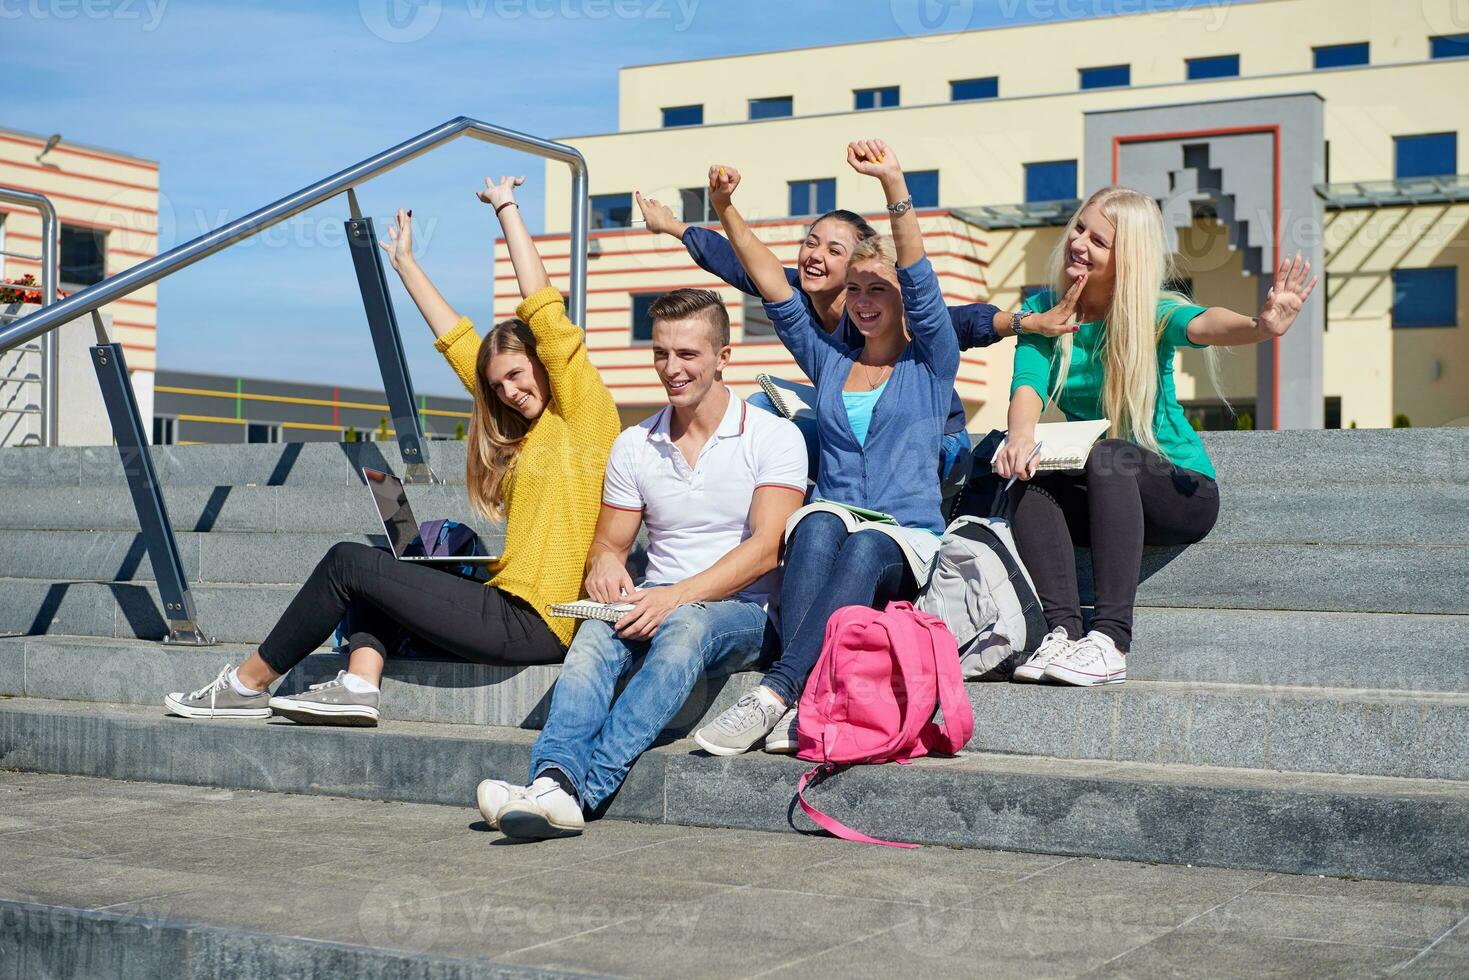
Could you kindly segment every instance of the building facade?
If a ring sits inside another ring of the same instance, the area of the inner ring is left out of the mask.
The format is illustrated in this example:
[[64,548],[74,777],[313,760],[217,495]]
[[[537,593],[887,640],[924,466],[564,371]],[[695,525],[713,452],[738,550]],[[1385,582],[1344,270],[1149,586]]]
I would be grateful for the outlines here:
[[[951,303],[985,301],[1009,310],[1046,281],[1047,260],[1078,197],[1110,180],[1109,161],[1087,151],[1088,122],[1118,111],[1167,109],[1182,118],[1223,104],[1248,117],[1252,103],[1306,95],[1320,101],[1320,131],[1310,160],[1291,159],[1285,179],[1310,181],[1315,207],[1266,215],[1228,214],[1231,194],[1194,190],[1176,228],[1181,285],[1200,303],[1253,311],[1263,291],[1244,224],[1275,221],[1282,255],[1300,248],[1322,255],[1323,284],[1311,303],[1319,303],[1316,425],[1373,427],[1469,422],[1469,338],[1465,335],[1469,181],[1461,165],[1462,93],[1469,85],[1469,19],[1455,0],[1257,0],[1251,2],[625,68],[620,74],[619,132],[565,138],[588,158],[593,222],[586,328],[592,354],[629,422],[664,400],[647,351],[645,307],[657,294],[683,285],[719,288],[731,313],[736,349],[728,378],[744,394],[758,371],[797,375],[754,304],[694,266],[679,243],[643,230],[631,196],[635,190],[669,203],[688,221],[708,221],[703,178],[712,162],[741,168],[738,204],[779,256],[792,262],[811,216],[838,205],[885,218],[878,186],[845,166],[844,145],[853,138],[882,137],[897,150],[909,175],[930,252]],[[1212,428],[1254,424],[1263,379],[1252,352],[1221,351],[1215,382],[1202,353],[1180,353],[1178,392],[1200,424]],[[1008,393],[1012,344],[966,353],[958,387],[976,429],[1002,424]],[[554,280],[566,286],[570,188],[563,166],[546,166],[546,234],[540,238]],[[1156,175],[1165,188],[1217,173],[1184,133],[1170,133],[1183,162]],[[510,316],[518,297],[503,243],[497,248],[496,315]],[[1230,148],[1210,129],[1216,160]]]

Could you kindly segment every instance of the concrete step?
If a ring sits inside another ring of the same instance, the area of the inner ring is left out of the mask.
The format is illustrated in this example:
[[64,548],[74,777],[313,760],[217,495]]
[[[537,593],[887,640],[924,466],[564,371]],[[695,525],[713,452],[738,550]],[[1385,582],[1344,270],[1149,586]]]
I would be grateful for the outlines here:
[[[911,766],[856,767],[818,783],[807,796],[833,817],[880,836],[919,843],[1440,883],[1469,884],[1469,785],[1447,781],[1235,770],[1186,765],[1087,762],[966,752],[958,758],[922,760]],[[155,709],[12,698],[0,703],[0,768],[172,783],[466,806],[481,777],[520,778],[528,766],[531,733],[509,729],[388,722],[375,731],[301,727],[285,723],[194,722],[165,718]],[[680,740],[645,753],[608,809],[608,817],[686,825],[810,832],[812,826],[791,804],[795,781],[808,763],[759,753],[728,759],[711,759]]]
[[[1256,769],[1469,780],[1469,693],[1234,684],[1185,683],[1131,678],[1126,684],[1090,691],[1046,685],[967,684],[977,724],[973,748],[1002,753],[1116,761],[1177,763]],[[74,639],[14,638],[0,641],[0,696],[115,702],[157,707],[166,692],[200,688],[225,664],[241,662],[251,649],[243,646],[198,649],[131,643],[110,648]],[[559,667],[492,668],[456,660],[393,660],[384,681],[384,714],[396,720],[538,729],[544,722]],[[683,737],[717,715],[760,680],[754,672],[700,681],[668,729],[671,736]],[[290,693],[330,677],[346,665],[342,657],[322,651],[282,681],[279,691]]]
[[[465,801],[441,806],[26,773],[0,773],[6,861],[0,871],[0,975],[8,977],[92,976],[136,980],[229,977],[364,977],[423,980],[605,975],[689,979],[757,975],[811,978],[974,975],[977,962],[992,976],[1160,976],[1183,972],[1217,976],[1394,974],[1452,976],[1463,935],[1464,888],[969,849],[860,847],[826,837],[612,820],[594,821],[580,837],[507,848]],[[1038,935],[1034,915],[1060,922]]]

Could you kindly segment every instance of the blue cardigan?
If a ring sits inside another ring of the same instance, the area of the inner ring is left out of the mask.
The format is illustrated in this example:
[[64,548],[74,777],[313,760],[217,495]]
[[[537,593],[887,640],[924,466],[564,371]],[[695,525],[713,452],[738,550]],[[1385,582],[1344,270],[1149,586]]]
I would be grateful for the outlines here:
[[[733,248],[723,236],[709,229],[690,224],[681,239],[691,257],[700,267],[748,295],[759,296],[759,291],[741,265]],[[947,307],[959,348],[963,350],[989,346],[1000,339],[992,323],[999,307],[978,303]],[[967,421],[962,402],[956,392],[951,392],[945,433],[965,432]],[[845,312],[835,334],[849,347],[860,350],[864,342],[861,334]],[[788,281],[814,318],[815,312],[810,300],[801,289],[799,271],[787,267],[785,271]]]
[[799,292],[779,304],[763,304],[780,338],[817,389],[816,407],[821,457],[815,496],[889,513],[906,527],[921,528],[942,536],[944,529],[939,482],[930,462],[939,452],[961,356],[955,332],[931,263],[924,257],[912,266],[897,269],[907,323],[913,338],[900,356],[873,411],[865,446],[859,444],[850,426],[841,393],[860,352],[824,330]]

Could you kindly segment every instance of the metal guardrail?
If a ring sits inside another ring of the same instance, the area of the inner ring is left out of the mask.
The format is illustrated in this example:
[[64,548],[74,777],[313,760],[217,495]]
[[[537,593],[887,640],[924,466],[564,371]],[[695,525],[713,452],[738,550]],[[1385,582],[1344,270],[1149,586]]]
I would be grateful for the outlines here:
[[[17,205],[34,209],[39,213],[41,222],[41,255],[37,257],[11,252],[0,253],[12,257],[32,259],[39,258],[42,268],[40,288],[43,310],[56,304],[58,272],[57,241],[57,215],[53,203],[44,195],[20,189],[0,186],[0,203]],[[55,446],[58,440],[58,411],[59,343],[54,335],[48,334],[42,339],[41,408],[41,440],[43,445]],[[0,409],[0,413],[38,414],[33,410]],[[0,353],[8,352],[12,346],[0,345]],[[27,318],[23,317],[14,321],[13,325]]]
[[[51,342],[56,327],[91,313],[99,342],[90,352],[168,623],[168,642],[199,644],[212,643],[197,623],[194,606],[129,376],[122,346],[106,338],[97,309],[346,192],[353,213],[346,223],[354,264],[385,387],[395,419],[402,417],[398,438],[406,466],[405,477],[434,480],[428,465],[426,439],[418,423],[411,384],[371,220],[360,217],[350,191],[355,187],[459,137],[464,136],[566,163],[572,170],[570,281],[570,317],[579,324],[585,320],[587,244],[589,209],[587,168],[583,156],[575,148],[460,116],[244,216],[0,328],[0,355],[39,337]],[[54,267],[45,284],[54,288]]]

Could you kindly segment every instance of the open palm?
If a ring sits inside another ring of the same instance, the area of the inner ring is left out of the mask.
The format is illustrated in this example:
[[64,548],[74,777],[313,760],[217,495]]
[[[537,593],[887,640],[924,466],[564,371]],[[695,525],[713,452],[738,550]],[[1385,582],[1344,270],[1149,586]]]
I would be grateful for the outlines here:
[[1260,329],[1274,338],[1284,335],[1296,319],[1306,300],[1317,285],[1318,277],[1310,277],[1310,264],[1298,252],[1292,260],[1282,260],[1277,266],[1272,287],[1265,299],[1259,319]]

